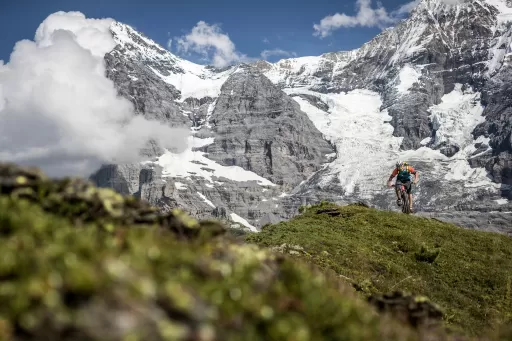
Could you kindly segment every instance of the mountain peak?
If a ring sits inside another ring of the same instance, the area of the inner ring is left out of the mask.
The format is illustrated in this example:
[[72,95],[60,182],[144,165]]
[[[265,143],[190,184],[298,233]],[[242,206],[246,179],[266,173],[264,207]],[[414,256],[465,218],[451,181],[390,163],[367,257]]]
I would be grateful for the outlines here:
[[473,10],[478,11],[482,10],[490,11],[497,10],[498,21],[507,21],[512,19],[512,0],[437,0],[422,0],[414,10],[411,16],[412,18],[415,13],[421,12],[426,10],[431,14],[437,14],[456,11],[457,15],[462,14],[462,11],[472,12]]
[[181,59],[163,48],[159,44],[143,35],[143,34],[137,31],[130,26],[119,22],[112,22],[110,29],[114,40],[119,47],[124,49],[125,54],[130,57],[134,57],[146,61],[150,60],[157,61],[161,61],[166,60],[173,63],[178,63]]

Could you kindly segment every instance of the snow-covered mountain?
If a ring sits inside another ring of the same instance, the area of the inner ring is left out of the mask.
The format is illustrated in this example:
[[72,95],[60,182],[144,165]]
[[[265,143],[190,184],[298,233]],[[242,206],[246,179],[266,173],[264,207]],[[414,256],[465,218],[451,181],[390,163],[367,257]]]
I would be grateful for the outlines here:
[[108,78],[113,80],[120,94],[132,101],[138,113],[177,126],[188,126],[191,131],[189,148],[180,154],[151,142],[143,152],[149,161],[134,165],[107,165],[92,177],[99,185],[113,187],[122,192],[136,194],[165,209],[180,206],[200,217],[212,216],[238,223],[254,230],[267,223],[285,219],[296,214],[298,206],[324,200],[343,202],[361,200],[380,208],[394,209],[393,193],[384,185],[397,159],[410,161],[421,173],[421,181],[416,190],[417,209],[455,221],[465,213],[445,213],[449,210],[488,212],[463,223],[482,226],[478,219],[492,220],[495,225],[507,225],[512,196],[512,117],[508,93],[512,72],[510,68],[512,4],[507,0],[467,1],[457,5],[448,5],[442,0],[423,0],[407,19],[386,30],[357,50],[282,60],[274,64],[262,61],[249,65],[235,65],[221,70],[189,62],[172,54],[129,26],[116,22],[110,28],[117,46],[105,58]]

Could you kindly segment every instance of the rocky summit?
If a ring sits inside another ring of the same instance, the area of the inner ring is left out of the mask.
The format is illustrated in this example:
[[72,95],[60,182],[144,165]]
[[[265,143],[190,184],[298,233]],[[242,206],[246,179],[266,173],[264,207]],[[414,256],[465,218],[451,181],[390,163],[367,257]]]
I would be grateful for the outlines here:
[[128,25],[114,21],[110,28],[116,47],[105,56],[106,76],[114,82],[119,94],[130,100],[138,113],[173,126],[191,129],[187,151],[175,151],[150,141],[141,154],[147,158],[143,163],[105,165],[90,177],[96,184],[144,199],[166,211],[181,206],[197,218],[213,217],[244,229],[259,231],[262,226],[296,216],[299,206],[326,200],[339,203],[360,201],[377,208],[395,210],[394,193],[384,185],[397,160],[409,161],[420,173],[420,183],[414,188],[416,212],[467,227],[511,233],[512,148],[509,86],[512,70],[510,66],[512,4],[507,0],[466,1],[453,5],[440,0],[422,0],[408,18],[389,28],[356,50],[335,52],[317,56],[285,59],[273,64],[263,61],[218,69],[195,64],[174,55]]

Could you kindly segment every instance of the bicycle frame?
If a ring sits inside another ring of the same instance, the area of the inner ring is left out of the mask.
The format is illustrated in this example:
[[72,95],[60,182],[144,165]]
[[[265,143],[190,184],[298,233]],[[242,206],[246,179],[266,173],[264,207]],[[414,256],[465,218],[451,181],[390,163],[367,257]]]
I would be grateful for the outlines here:
[[[400,184],[399,188],[401,199],[402,197],[402,212],[406,214],[410,214],[410,208],[409,197],[406,189],[404,184]],[[396,182],[393,186],[394,189],[396,186]]]

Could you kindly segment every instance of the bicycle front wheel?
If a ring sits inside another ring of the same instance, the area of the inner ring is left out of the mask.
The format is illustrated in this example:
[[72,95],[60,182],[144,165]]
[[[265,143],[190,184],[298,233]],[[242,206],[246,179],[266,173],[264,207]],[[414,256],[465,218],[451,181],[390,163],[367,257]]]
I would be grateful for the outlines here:
[[402,212],[406,214],[409,214],[410,212],[409,198],[406,192],[404,191],[402,191],[402,199],[403,203]]

